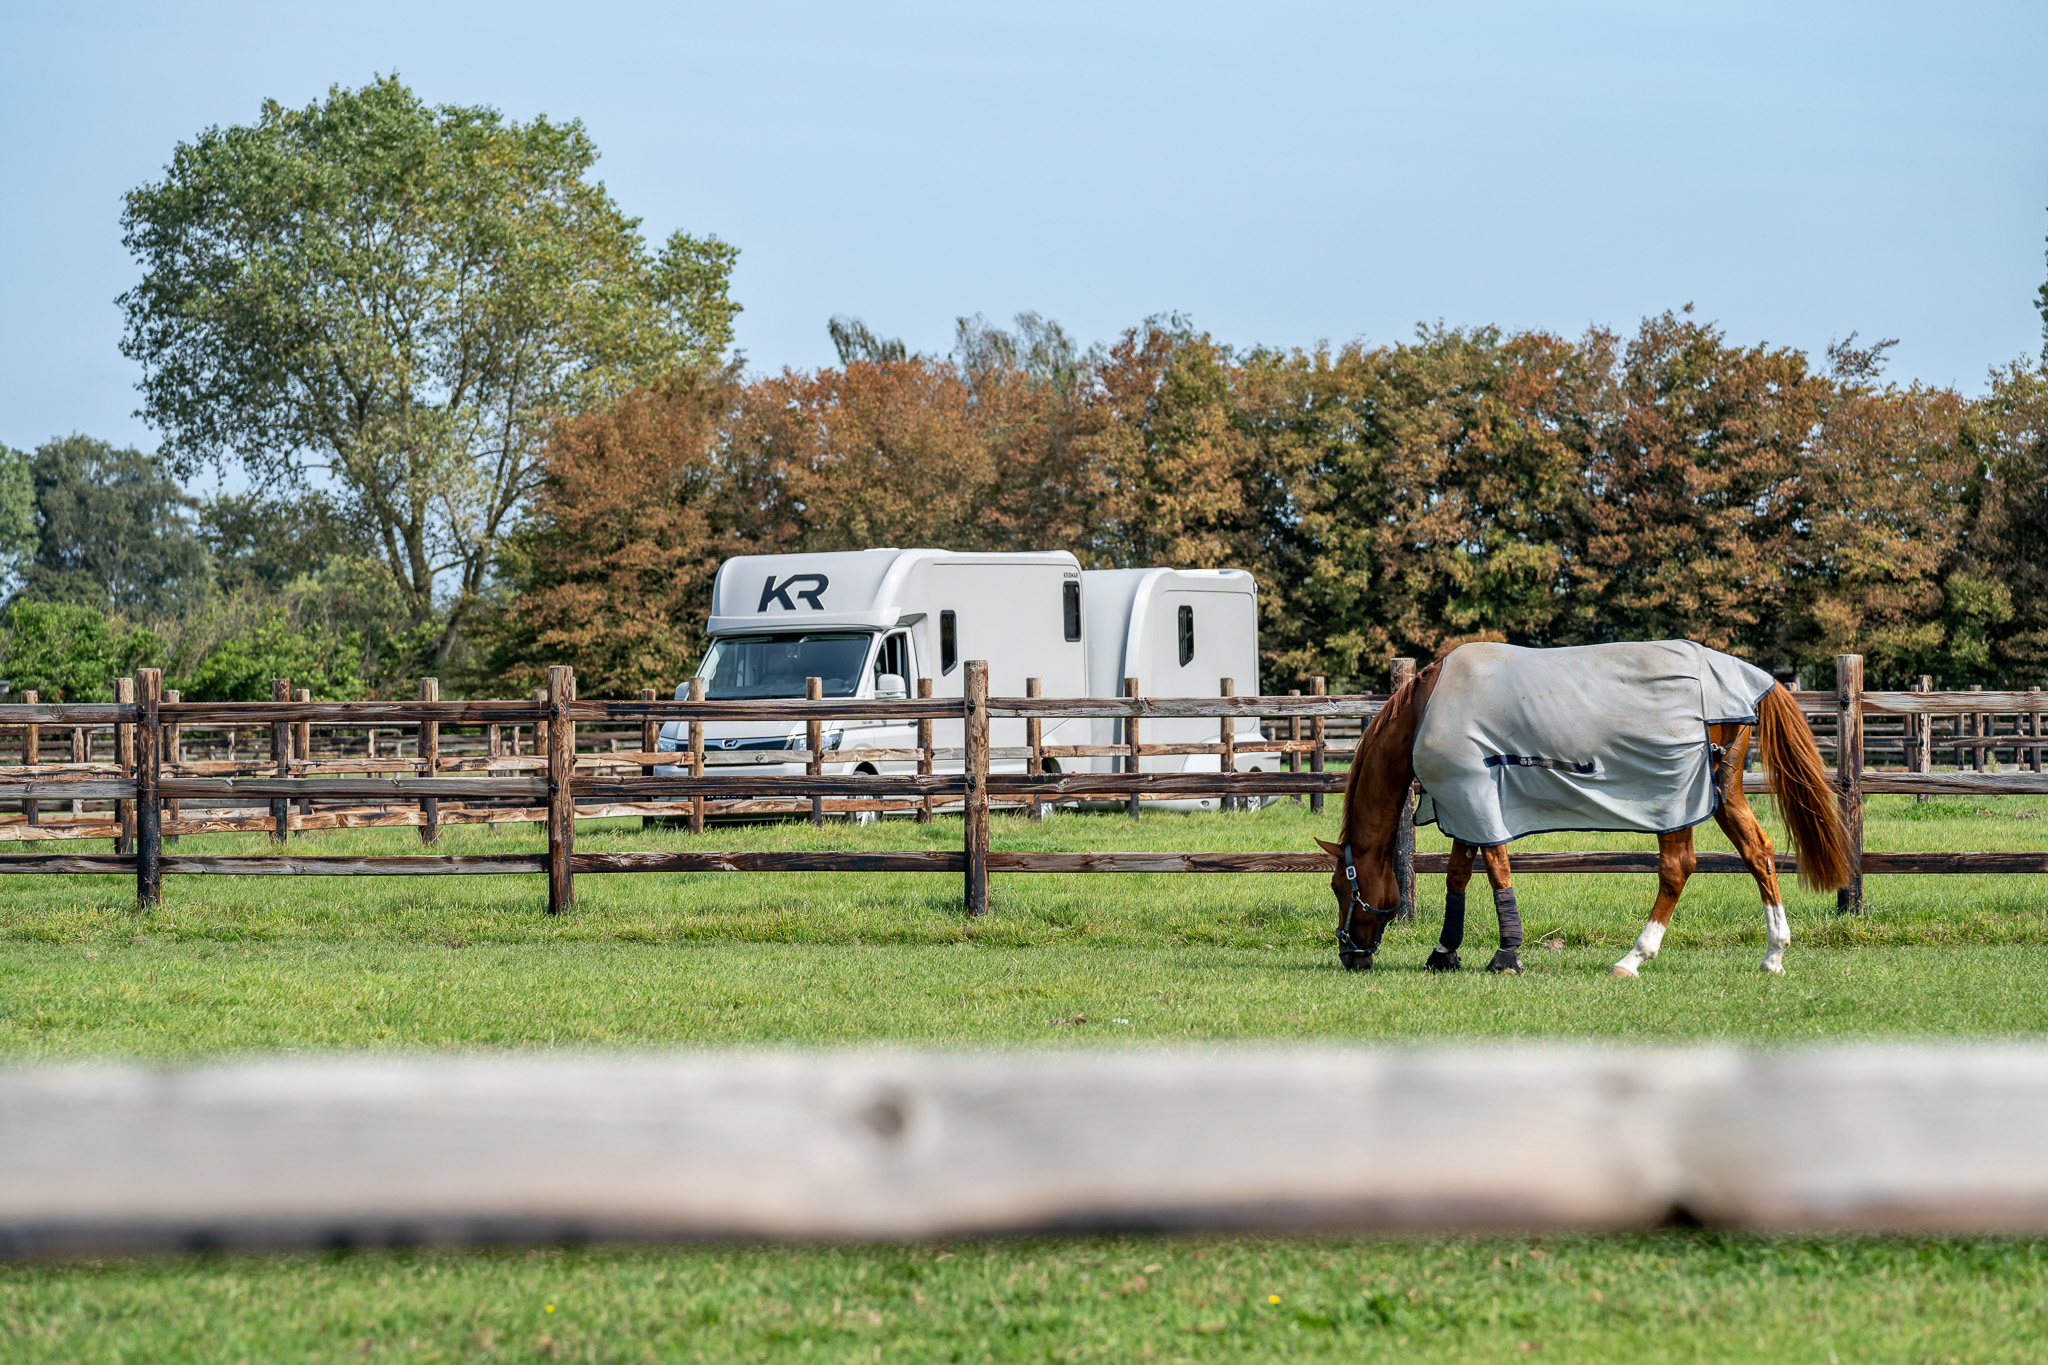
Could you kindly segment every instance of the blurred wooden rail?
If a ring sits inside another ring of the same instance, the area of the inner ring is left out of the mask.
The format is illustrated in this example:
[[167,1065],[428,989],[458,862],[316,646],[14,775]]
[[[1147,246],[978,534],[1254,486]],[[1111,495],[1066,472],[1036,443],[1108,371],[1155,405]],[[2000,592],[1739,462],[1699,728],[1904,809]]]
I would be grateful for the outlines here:
[[1837,1047],[1794,1052],[1567,1047],[1011,1053],[788,1053],[302,1060],[158,1070],[77,1066],[0,1073],[0,1254],[13,1259],[202,1249],[715,1238],[879,1240],[1123,1230],[1555,1231],[1644,1229],[1676,1221],[1770,1230],[2048,1233],[2048,1174],[2037,1136],[2048,1119],[2048,1047]]
[[[970,914],[986,906],[990,873],[1320,873],[1330,866],[1321,853],[1007,853],[988,847],[988,811],[1002,804],[1038,817],[1060,802],[1119,803],[1135,814],[1143,801],[1220,798],[1226,810],[1263,795],[1322,801],[1345,786],[1333,727],[1376,715],[1385,697],[1312,695],[1240,696],[1225,678],[1216,697],[1143,697],[1130,679],[1126,697],[1065,698],[988,696],[986,666],[968,660],[962,698],[702,700],[579,700],[568,668],[550,669],[548,688],[529,701],[440,701],[437,681],[422,680],[421,701],[316,702],[277,679],[271,703],[179,703],[151,669],[120,682],[113,705],[0,704],[0,733],[21,730],[23,763],[0,767],[0,803],[19,803],[20,815],[0,815],[0,841],[114,840],[115,853],[0,856],[0,874],[133,874],[142,905],[157,904],[167,875],[548,875],[550,912],[570,908],[577,874],[704,871],[930,871],[962,876]],[[1834,765],[1857,868],[1840,908],[1860,910],[1862,874],[2048,872],[2048,854],[1862,852],[1861,811],[1866,792],[1983,796],[2048,793],[2041,765],[2046,700],[2038,689],[2012,692],[1864,692],[1858,655],[1838,659],[1836,690],[1795,693]],[[963,811],[964,847],[956,852],[577,853],[575,822],[595,818],[685,819],[700,832],[707,818],[900,812],[927,819],[940,804]],[[265,831],[280,841],[307,830],[412,826],[430,846],[442,825],[545,823],[546,855],[402,856],[179,856],[163,844],[185,835]],[[1655,871],[1652,852],[1516,853],[1512,865],[1523,872],[1636,873]],[[803,722],[807,733],[778,749],[714,751],[703,740],[705,720]],[[916,723],[918,746],[856,747],[830,748],[823,726],[860,717]],[[1045,744],[1042,721],[1116,719],[1123,739],[1113,744]],[[1141,722],[1194,717],[1219,721],[1215,742],[1143,743]],[[577,723],[638,725],[629,749],[577,752]],[[364,754],[315,759],[310,745],[313,726],[361,729]],[[1404,906],[1413,909],[1415,875],[1443,870],[1442,855],[1414,855],[1410,825],[1400,843]],[[210,726],[227,733],[227,758],[184,761],[183,742]],[[1134,771],[1145,757],[1217,755],[1216,772]],[[72,725],[71,761],[41,762],[39,730],[45,725]],[[378,727],[416,730],[415,755],[377,754]],[[989,719],[1025,719],[1026,745],[990,745]],[[88,727],[112,728],[114,763],[92,762]],[[687,721],[688,749],[657,746],[662,720]],[[1115,758],[1117,772],[1061,772],[1062,760]],[[963,722],[964,745],[937,746],[933,721]],[[1895,747],[1903,770],[1871,771],[1867,753]],[[236,736],[268,733],[268,752],[237,757]],[[1740,872],[1734,855],[1703,854],[1700,872]],[[483,753],[459,753],[464,725],[489,733]],[[1272,732],[1255,738],[1235,730],[1244,717],[1260,718]],[[1936,772],[1932,756],[1945,750],[1970,767]],[[1997,752],[2011,753],[2014,770],[1988,771]],[[1395,678],[1413,676],[1413,661],[1394,660]],[[1749,772],[1744,789],[1763,792],[1763,775]],[[84,811],[85,802],[113,803],[111,812]],[[531,752],[519,753],[520,729],[531,733]],[[873,772],[885,762],[918,771]]]

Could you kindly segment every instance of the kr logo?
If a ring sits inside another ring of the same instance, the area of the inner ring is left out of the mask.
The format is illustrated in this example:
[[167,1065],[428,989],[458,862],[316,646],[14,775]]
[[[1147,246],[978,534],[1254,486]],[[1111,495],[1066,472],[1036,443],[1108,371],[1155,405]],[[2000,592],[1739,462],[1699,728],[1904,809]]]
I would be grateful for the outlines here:
[[[814,610],[822,610],[821,596],[830,584],[826,575],[814,573],[792,574],[778,585],[773,574],[768,575],[757,611],[765,612],[771,602],[779,602],[784,610],[796,610],[790,591],[795,590],[795,597],[805,602]],[[802,583],[810,586],[799,587]]]

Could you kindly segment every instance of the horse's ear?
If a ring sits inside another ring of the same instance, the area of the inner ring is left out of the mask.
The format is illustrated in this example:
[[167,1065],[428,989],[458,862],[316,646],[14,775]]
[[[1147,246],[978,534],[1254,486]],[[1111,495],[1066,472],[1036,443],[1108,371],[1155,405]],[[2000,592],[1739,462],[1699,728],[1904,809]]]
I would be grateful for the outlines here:
[[1334,858],[1342,858],[1342,847],[1319,838],[1314,841],[1326,852]]

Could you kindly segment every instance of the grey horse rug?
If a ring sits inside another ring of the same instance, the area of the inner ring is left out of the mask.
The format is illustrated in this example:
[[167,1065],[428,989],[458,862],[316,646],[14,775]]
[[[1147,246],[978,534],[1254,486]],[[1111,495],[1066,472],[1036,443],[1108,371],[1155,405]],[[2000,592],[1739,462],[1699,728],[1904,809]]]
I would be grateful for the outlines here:
[[1710,819],[1718,800],[1708,725],[1756,722],[1758,701],[1776,685],[1768,672],[1687,640],[1549,649],[1531,649],[1492,643],[1466,644],[1446,657],[1414,742],[1413,764],[1424,793],[1416,822],[1436,823],[1447,836],[1476,847],[1501,844],[1532,833],[1564,830],[1670,832]]

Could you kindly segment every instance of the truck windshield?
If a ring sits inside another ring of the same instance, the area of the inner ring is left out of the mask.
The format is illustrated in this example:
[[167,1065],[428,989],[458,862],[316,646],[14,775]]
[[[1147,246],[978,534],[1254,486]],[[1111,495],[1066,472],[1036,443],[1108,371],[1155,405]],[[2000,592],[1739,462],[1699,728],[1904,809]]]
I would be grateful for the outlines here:
[[715,700],[804,697],[807,677],[820,677],[824,697],[855,696],[873,637],[869,632],[839,632],[722,636],[715,639],[700,675],[707,679],[707,698]]

